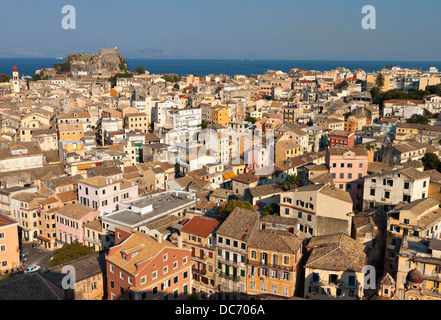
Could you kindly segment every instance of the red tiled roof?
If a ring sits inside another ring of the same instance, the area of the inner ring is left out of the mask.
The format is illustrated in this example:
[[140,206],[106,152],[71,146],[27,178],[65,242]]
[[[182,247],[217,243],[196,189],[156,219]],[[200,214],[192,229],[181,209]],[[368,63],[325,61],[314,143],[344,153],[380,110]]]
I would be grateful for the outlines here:
[[219,224],[220,222],[217,220],[213,218],[202,216],[195,216],[189,221],[181,228],[181,232],[184,232],[189,233],[203,237],[208,237],[216,228]]

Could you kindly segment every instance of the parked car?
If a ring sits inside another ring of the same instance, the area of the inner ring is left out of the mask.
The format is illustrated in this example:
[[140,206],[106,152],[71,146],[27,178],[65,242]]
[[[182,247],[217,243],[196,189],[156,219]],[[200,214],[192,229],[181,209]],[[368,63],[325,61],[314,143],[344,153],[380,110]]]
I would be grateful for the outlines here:
[[41,267],[37,265],[35,266],[31,266],[27,267],[27,269],[23,272],[26,273],[30,273],[35,272],[39,270],[40,270]]

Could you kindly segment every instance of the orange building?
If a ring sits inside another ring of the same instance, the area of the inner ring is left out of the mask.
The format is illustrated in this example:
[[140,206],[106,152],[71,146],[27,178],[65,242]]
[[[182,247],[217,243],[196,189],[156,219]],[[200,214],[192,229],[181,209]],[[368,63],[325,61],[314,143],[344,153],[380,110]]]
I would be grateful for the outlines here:
[[20,252],[19,247],[18,226],[18,222],[17,222],[3,214],[0,213],[0,273],[10,269],[18,267],[20,264]]
[[58,139],[61,140],[68,140],[75,139],[79,140],[83,138],[84,134],[84,128],[82,123],[77,123],[73,124],[59,124],[58,127]]
[[182,247],[182,239],[178,237],[178,246],[160,237],[156,239],[144,233],[115,227],[115,246],[111,247],[106,258],[108,300],[185,300],[191,292],[192,270],[191,250]]
[[279,231],[266,229],[255,232],[252,237],[248,246],[248,263],[247,294],[251,296],[262,296],[270,295],[284,297],[292,297],[296,292],[296,281],[298,274],[298,266],[302,256],[302,240],[296,236],[286,231]]
[[217,105],[212,108],[212,123],[215,124],[220,124],[226,127],[230,126],[229,125],[229,107]]

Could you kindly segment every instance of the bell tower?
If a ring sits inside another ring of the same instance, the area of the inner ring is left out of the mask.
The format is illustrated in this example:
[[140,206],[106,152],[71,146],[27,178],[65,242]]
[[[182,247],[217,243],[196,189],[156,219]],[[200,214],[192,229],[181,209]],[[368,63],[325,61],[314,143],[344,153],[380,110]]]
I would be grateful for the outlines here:
[[18,69],[16,65],[14,65],[12,76],[13,87],[13,91],[14,93],[18,93],[20,92],[19,77],[19,73]]

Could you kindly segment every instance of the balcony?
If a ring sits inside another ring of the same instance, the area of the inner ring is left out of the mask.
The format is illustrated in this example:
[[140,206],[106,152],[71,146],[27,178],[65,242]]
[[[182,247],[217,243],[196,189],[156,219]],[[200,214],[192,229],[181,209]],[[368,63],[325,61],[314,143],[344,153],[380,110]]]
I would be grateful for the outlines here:
[[216,274],[217,272],[218,276],[232,281],[235,282],[239,282],[240,280],[240,276],[234,276],[230,274],[226,274],[226,273],[218,269],[216,269]]
[[291,266],[284,266],[277,263],[267,263],[264,261],[256,261],[248,260],[248,264],[252,266],[254,266],[266,268],[276,269],[284,271],[293,271],[295,267]]
[[192,267],[192,273],[198,274],[201,275],[206,275],[207,272],[206,269],[199,269]]
[[217,259],[219,263],[220,262],[224,264],[229,265],[236,267],[244,267],[244,263],[238,261],[234,261],[226,259],[222,257],[218,257]]

